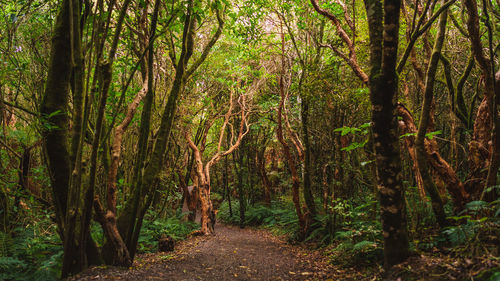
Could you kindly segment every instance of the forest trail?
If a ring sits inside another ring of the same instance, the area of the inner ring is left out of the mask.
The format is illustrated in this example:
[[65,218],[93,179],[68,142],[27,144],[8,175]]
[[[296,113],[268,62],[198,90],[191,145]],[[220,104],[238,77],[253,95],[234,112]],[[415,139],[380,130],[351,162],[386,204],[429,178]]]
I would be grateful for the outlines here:
[[[192,237],[176,245],[176,250],[171,253],[162,253],[148,254],[137,257],[132,270],[112,268],[93,268],[81,274],[71,280],[326,280],[330,278],[337,280],[341,280],[333,276],[333,269],[319,252],[307,250],[297,246],[292,246],[272,235],[268,231],[252,229],[241,229],[237,227],[217,224],[215,236],[204,236]],[[335,270],[336,274],[342,273]]]

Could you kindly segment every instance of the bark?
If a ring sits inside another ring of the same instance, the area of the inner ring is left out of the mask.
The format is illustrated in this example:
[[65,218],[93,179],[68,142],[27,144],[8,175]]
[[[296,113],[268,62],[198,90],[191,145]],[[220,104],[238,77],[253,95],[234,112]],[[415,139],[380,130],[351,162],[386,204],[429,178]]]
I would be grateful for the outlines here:
[[[204,144],[202,144],[202,148],[198,148],[187,131],[185,131],[184,136],[190,149],[193,151],[194,155],[196,171],[198,182],[198,193],[201,206],[201,232],[205,234],[209,234],[209,230],[213,230],[209,228],[209,213],[213,211],[212,203],[210,199],[211,184],[210,177],[210,171],[211,167],[224,157],[235,151],[240,145],[244,136],[249,132],[249,127],[247,121],[247,117],[249,112],[244,94],[237,98],[241,112],[240,115],[240,122],[239,131],[234,143],[228,143],[229,148],[225,151],[222,151],[222,145],[228,124],[233,113],[234,104],[233,99],[233,91],[231,88],[229,99],[229,107],[224,116],[224,120],[219,133],[219,138],[216,152],[204,166],[202,155],[204,151]],[[209,131],[210,130],[206,129],[204,135],[205,139]],[[214,124],[213,119],[208,124]],[[230,139],[234,139],[232,135]]]
[[[470,160],[472,168],[476,170],[487,163],[489,167],[487,175],[478,175],[473,172],[473,176],[479,177],[481,181],[485,180],[485,184],[472,186],[470,193],[475,194],[482,193],[485,186],[495,185],[496,183],[499,161],[497,156],[500,155],[498,150],[500,143],[498,139],[498,108],[497,101],[498,99],[495,87],[496,82],[493,58],[487,58],[484,53],[481,38],[477,1],[471,0],[464,0],[463,4],[466,9],[468,17],[466,23],[467,29],[471,43],[471,51],[482,72],[485,87],[484,98],[481,104],[480,108],[482,115],[479,120],[475,120],[473,137],[469,147],[472,156]],[[487,9],[483,9],[485,13],[486,19],[485,23],[488,27],[490,48],[490,56],[493,56],[491,40],[492,40],[491,28],[488,16]],[[487,156],[488,161],[484,161],[481,155],[484,149],[488,151]],[[483,135],[483,132],[490,132],[487,137]],[[482,186],[479,191],[477,186]]]
[[415,143],[417,160],[420,172],[424,185],[425,190],[431,199],[433,211],[440,226],[444,227],[448,224],[446,220],[446,215],[443,206],[443,201],[434,182],[429,170],[424,142],[426,133],[431,124],[431,109],[433,101],[434,83],[441,52],[445,37],[447,13],[446,11],[441,14],[439,21],[439,27],[428,68],[427,71],[421,117]]
[[374,0],[365,0],[365,4],[369,25],[371,61],[371,70],[369,83],[372,106],[372,121],[377,170],[377,177],[384,242],[384,255],[385,267],[389,268],[407,259],[409,255],[409,246],[403,194],[401,159],[399,152],[399,139],[397,119],[396,114],[397,84],[396,66],[398,42],[400,1],[394,0],[385,0],[382,8],[381,2]]
[[135,168],[135,173],[133,189],[131,198],[127,202],[123,211],[118,218],[117,222],[119,231],[124,240],[130,252],[131,257],[135,256],[136,241],[133,237],[138,237],[137,233],[140,231],[139,225],[142,220],[140,216],[141,210],[148,207],[143,203],[145,198],[152,186],[160,169],[170,133],[175,112],[177,99],[185,87],[184,75],[188,61],[192,54],[194,37],[193,1],[189,1],[187,7],[183,30],[182,44],[183,48],[179,61],[176,65],[176,73],[162,117],[158,134],[150,161],[150,163],[144,171],[145,166],[149,135],[152,104],[153,103],[154,93],[152,89],[148,87],[141,118],[140,133],[137,158]]
[[312,191],[311,182],[311,147],[309,139],[309,120],[308,116],[309,112],[309,102],[308,97],[304,97],[301,106],[302,126],[304,146],[304,161],[303,190],[305,202],[309,213],[309,220],[313,220],[317,213],[313,195]]
[[282,29],[281,34],[282,46],[282,67],[279,79],[280,103],[278,109],[278,116],[277,137],[282,146],[285,157],[287,160],[291,174],[292,180],[292,198],[296,211],[302,235],[304,234],[306,228],[306,224],[304,216],[302,212],[299,193],[300,182],[297,171],[295,161],[291,155],[290,148],[283,135],[283,113],[285,100],[284,77],[285,67],[284,54],[285,56],[284,47],[284,34]]
[[69,0],[62,1],[61,9],[56,19],[52,41],[51,52],[47,79],[44,96],[40,110],[42,121],[44,125],[42,133],[45,141],[43,147],[47,157],[50,176],[53,194],[53,198],[59,227],[63,229],[64,221],[64,217],[66,213],[71,162],[69,157],[68,136],[69,120],[67,110],[67,105],[69,101],[69,87],[71,68],[71,54],[69,20]]
[[[200,57],[188,67],[189,60],[193,55],[194,45],[196,18],[194,6],[194,1],[190,0],[187,4],[182,41],[182,49],[179,59],[175,65],[176,70],[174,79],[161,119],[157,137],[154,146],[149,163],[145,168],[144,173],[140,175],[135,185],[135,191],[132,202],[126,206],[127,212],[120,216],[118,221],[120,233],[124,234],[132,257],[135,255],[135,248],[142,223],[143,216],[150,204],[150,200],[146,200],[145,204],[140,203],[141,199],[152,190],[154,183],[159,172],[160,172],[174,120],[178,98],[182,95],[187,80],[205,60],[211,49],[215,44],[221,35],[224,23],[217,9],[216,14],[218,22],[218,26],[213,36],[207,45],[203,49]],[[144,167],[145,154],[140,163],[141,167]],[[144,132],[145,136],[149,135],[149,131]],[[146,140],[143,145],[148,145]]]
[[67,200],[70,190],[71,163],[69,142],[68,138],[69,120],[67,109],[69,97],[70,74],[72,70],[72,31],[70,23],[72,19],[72,0],[64,0],[56,19],[52,43],[48,74],[43,101],[40,110],[44,126],[42,132],[44,139],[43,147],[47,157],[57,221],[64,247],[62,275],[63,278],[82,270],[86,262],[80,259],[81,248],[79,248],[76,240],[79,235],[67,226],[70,221],[66,218],[77,216],[74,212],[68,217],[67,212],[68,206],[72,207]]
[[335,15],[324,9],[319,6],[317,0],[311,0],[311,3],[316,11],[320,14],[327,18],[332,22],[336,29],[337,33],[341,39],[346,45],[349,51],[349,55],[345,55],[336,48],[331,45],[323,45],[331,49],[345,61],[351,68],[354,72],[361,80],[364,84],[368,84],[369,78],[367,74],[362,70],[357,60],[355,49],[354,40],[350,38],[346,31],[343,28],[341,23]]
[[461,76],[458,81],[456,87],[453,82],[453,79],[451,75],[451,65],[448,59],[442,54],[441,59],[445,76],[450,98],[450,105],[452,113],[458,118],[467,129],[472,129],[472,125],[469,121],[469,110],[466,105],[464,100],[463,91],[464,85],[472,70],[474,65],[474,59],[472,56],[470,57],[466,68]]
[[259,152],[257,154],[257,163],[259,171],[259,174],[262,180],[262,182],[264,189],[264,202],[268,205],[272,204],[271,203],[271,183],[268,176],[267,177],[266,164],[265,154],[266,148],[267,148],[265,144],[266,143],[265,138],[264,136],[263,145],[261,142],[261,148]]
[[417,186],[420,195],[423,200],[426,200],[425,194],[425,190],[423,180],[421,176],[416,154],[415,147],[415,137],[417,130],[413,118],[407,109],[402,106],[404,105],[398,105],[398,115],[402,117],[402,121],[398,122],[400,134],[403,135],[408,135],[404,139],[405,146],[413,163],[412,168]]
[[[437,145],[435,139],[430,140],[427,137],[424,141],[427,158],[431,167],[436,171],[441,180],[446,184],[447,189],[451,196],[456,206],[460,206],[467,202],[469,197],[465,190],[464,185],[458,177],[454,170],[435,148]],[[416,134],[416,128],[414,120],[410,113],[403,105],[399,104],[397,108],[398,115],[402,118],[399,126],[406,128],[406,133]],[[414,136],[408,136],[407,139],[413,140]]]
[[107,180],[107,209],[116,215],[116,180],[120,158],[121,158],[122,144],[124,134],[130,124],[141,101],[147,93],[148,85],[148,80],[150,78],[146,77],[141,90],[137,94],[131,104],[129,104],[126,115],[122,122],[115,128],[115,132],[111,149],[111,162]]
[[107,264],[124,266],[125,267],[130,267],[132,264],[132,260],[129,254],[129,252],[124,242],[119,233],[116,222],[116,216],[113,212],[109,210],[106,213],[98,198],[95,198],[94,203],[94,209],[96,213],[96,219],[100,224],[102,228],[108,244],[111,246],[112,252],[104,252],[103,254]]

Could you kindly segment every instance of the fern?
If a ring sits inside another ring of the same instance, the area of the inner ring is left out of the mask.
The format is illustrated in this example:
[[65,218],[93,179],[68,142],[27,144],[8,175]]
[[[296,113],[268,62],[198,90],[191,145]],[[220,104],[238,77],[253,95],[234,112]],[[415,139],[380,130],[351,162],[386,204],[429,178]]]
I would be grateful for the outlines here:
[[0,257],[0,280],[10,280],[14,281],[21,280],[25,280],[26,276],[20,273],[27,272],[28,265],[23,261],[19,259],[12,257]]
[[355,252],[363,252],[377,247],[376,243],[372,242],[374,241],[369,241],[365,240],[355,244],[352,249]]
[[164,219],[157,219],[153,221],[145,220],[138,240],[138,252],[148,252],[155,251],[157,247],[158,240],[163,236],[169,236],[176,240],[181,240],[187,237],[188,234],[195,230],[199,228],[198,224],[192,222],[188,222],[182,221],[182,215],[178,215]]
[[12,239],[8,234],[4,232],[0,232],[0,257],[4,257],[8,256],[11,251],[12,253],[12,251],[13,246]]

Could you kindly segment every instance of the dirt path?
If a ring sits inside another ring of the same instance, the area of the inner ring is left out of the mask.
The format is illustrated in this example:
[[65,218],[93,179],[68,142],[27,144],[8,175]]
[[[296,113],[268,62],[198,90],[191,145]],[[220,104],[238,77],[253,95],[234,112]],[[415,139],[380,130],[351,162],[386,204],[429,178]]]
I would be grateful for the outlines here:
[[181,243],[173,253],[160,253],[144,255],[137,258],[132,270],[112,268],[94,268],[72,280],[327,280],[330,276],[334,281],[339,279],[332,277],[332,269],[326,262],[323,256],[316,252],[309,251],[297,246],[291,246],[263,230],[246,229],[242,230],[233,226],[217,225],[215,236],[191,238]]

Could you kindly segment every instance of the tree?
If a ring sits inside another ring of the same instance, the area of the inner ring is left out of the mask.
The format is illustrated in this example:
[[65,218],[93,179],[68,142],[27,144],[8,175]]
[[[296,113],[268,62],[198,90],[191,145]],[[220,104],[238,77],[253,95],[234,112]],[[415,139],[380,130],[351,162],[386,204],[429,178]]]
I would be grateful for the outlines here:
[[[189,147],[193,151],[196,167],[198,197],[201,204],[201,232],[205,234],[209,234],[209,215],[213,210],[212,203],[210,199],[210,170],[212,166],[224,157],[232,153],[240,146],[242,139],[249,131],[248,117],[250,110],[247,99],[251,100],[251,93],[248,98],[246,95],[240,95],[237,100],[238,106],[240,111],[239,122],[240,123],[237,136],[233,130],[233,126],[229,122],[234,113],[233,89],[231,89],[228,101],[229,105],[227,112],[224,115],[223,125],[220,127],[217,148],[213,156],[204,165],[202,156],[205,147],[202,143],[202,149],[198,148],[193,141],[189,133],[186,129],[184,135]],[[231,126],[231,135],[227,150],[221,151],[227,125]],[[210,128],[215,121],[215,118],[208,121],[208,129],[204,131],[208,134]],[[207,139],[205,135],[202,139]]]
[[394,0],[386,0],[382,3],[377,0],[364,0],[365,4],[369,27],[370,41],[371,67],[369,84],[372,107],[372,126],[376,159],[377,177],[384,242],[384,259],[386,268],[404,261],[409,255],[409,244],[404,204],[401,165],[401,160],[399,152],[399,139],[396,110],[397,84],[396,64],[398,49],[400,5],[400,1]]

